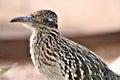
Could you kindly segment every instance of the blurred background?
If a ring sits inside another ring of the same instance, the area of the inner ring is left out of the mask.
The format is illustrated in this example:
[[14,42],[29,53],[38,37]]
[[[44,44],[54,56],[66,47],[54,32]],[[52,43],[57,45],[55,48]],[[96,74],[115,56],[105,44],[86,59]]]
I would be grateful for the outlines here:
[[20,16],[28,15],[38,10],[45,9],[49,9],[54,11],[58,14],[59,20],[59,30],[62,35],[76,42],[89,48],[90,49],[102,58],[108,64],[112,63],[112,61],[113,61],[120,56],[120,0],[68,0],[38,0],[11,0],[13,1],[5,0],[0,0],[0,51],[0,67],[2,67],[14,64],[15,63],[19,63],[16,66],[2,75],[0,75],[0,80],[44,80],[44,78],[35,70],[30,58],[29,49],[29,38],[31,34],[30,30],[23,27],[23,25],[17,23],[15,24],[10,24],[10,20],[15,17]]

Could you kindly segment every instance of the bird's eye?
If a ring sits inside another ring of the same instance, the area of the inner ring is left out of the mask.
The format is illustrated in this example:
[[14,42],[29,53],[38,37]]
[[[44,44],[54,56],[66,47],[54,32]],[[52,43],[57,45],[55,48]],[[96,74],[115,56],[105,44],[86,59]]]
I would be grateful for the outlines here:
[[48,18],[47,17],[48,21],[53,22],[53,19],[52,18]]

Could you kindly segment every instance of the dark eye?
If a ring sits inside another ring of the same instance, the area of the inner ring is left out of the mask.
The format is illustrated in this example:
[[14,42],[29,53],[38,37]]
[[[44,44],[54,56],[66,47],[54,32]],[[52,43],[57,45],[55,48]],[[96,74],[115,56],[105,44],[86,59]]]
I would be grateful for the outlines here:
[[56,28],[57,30],[57,24],[55,23],[53,18],[48,17],[43,20],[43,24],[48,26],[52,28]]
[[48,17],[48,19],[47,17],[48,21],[53,22],[54,20],[53,19]]

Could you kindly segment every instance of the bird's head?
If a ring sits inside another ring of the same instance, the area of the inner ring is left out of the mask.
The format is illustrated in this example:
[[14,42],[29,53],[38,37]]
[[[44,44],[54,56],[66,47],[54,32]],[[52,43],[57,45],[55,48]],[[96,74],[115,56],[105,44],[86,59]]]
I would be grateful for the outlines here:
[[18,22],[27,24],[36,29],[39,29],[39,27],[45,27],[57,29],[58,26],[57,21],[57,17],[56,13],[50,10],[42,10],[35,12],[28,16],[17,17],[12,19],[10,22]]

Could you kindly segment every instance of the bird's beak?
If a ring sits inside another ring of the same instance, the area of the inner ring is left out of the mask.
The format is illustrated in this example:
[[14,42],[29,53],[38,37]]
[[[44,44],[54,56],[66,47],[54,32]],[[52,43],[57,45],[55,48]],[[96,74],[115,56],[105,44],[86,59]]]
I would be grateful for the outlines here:
[[21,17],[17,17],[12,19],[10,22],[20,22],[24,23],[27,22],[31,22],[32,21],[31,16],[23,16]]

